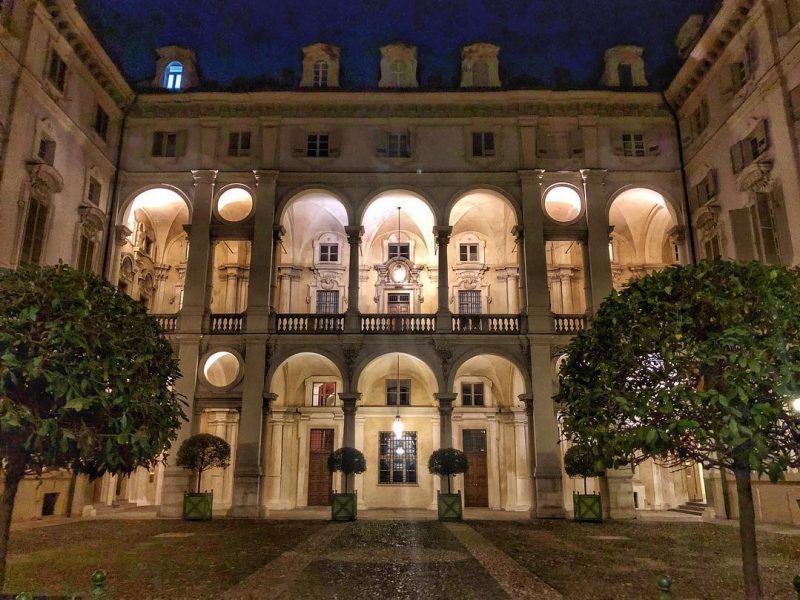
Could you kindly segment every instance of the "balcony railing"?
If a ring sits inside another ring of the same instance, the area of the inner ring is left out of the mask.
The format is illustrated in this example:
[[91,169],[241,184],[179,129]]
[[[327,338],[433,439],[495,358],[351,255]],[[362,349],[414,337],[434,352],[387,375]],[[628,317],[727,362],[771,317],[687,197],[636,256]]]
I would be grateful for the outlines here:
[[508,314],[504,315],[489,315],[472,314],[468,315],[452,315],[452,332],[457,333],[480,334],[519,334],[521,330],[520,323],[520,316]]
[[587,318],[585,314],[554,314],[554,332],[560,334],[571,334],[576,333],[586,328],[587,322]]
[[277,316],[277,332],[284,334],[317,333],[335,333],[342,332],[344,328],[344,316],[337,314],[281,314]]
[[231,314],[214,314],[210,315],[210,330],[212,334],[220,334],[239,333],[243,331],[245,326],[245,314],[241,313],[233,313]]
[[436,329],[436,319],[435,315],[412,314],[376,314],[372,315],[361,315],[361,325],[360,329],[362,333],[372,334],[389,333],[434,333]]
[[153,316],[155,317],[159,325],[164,332],[174,332],[177,328],[177,324],[178,314],[154,314]]

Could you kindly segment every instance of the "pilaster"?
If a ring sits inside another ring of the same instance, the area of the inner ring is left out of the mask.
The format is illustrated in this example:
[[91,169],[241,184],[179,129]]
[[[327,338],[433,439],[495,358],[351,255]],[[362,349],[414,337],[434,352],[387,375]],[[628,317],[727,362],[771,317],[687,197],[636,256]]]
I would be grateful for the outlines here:
[[248,333],[267,333],[269,323],[271,283],[274,278],[275,262],[274,245],[270,237],[274,225],[275,203],[275,190],[278,171],[253,170],[256,186],[256,200],[253,227],[249,284],[248,288],[247,329]]
[[348,307],[345,316],[345,330],[351,332],[358,332],[360,328],[359,297],[360,253],[360,243],[365,229],[361,226],[346,226],[345,229],[347,235],[350,248],[348,275]]
[[[357,410],[356,402],[361,398],[361,393],[339,393],[339,397],[342,402],[342,408],[344,416],[343,433],[343,447],[355,447],[356,441],[356,426],[355,417]],[[351,474],[348,481],[347,489],[351,489],[354,484],[354,478]],[[342,489],[346,489],[343,484]]]
[[583,179],[588,235],[587,243],[589,279],[591,291],[590,300],[592,313],[596,312],[602,302],[613,290],[613,284],[611,262],[608,248],[609,240],[609,229],[606,205],[605,178],[606,170],[584,169],[580,171]]
[[437,332],[450,332],[452,327],[451,318],[452,314],[449,308],[449,277],[448,254],[448,247],[453,228],[450,226],[434,226],[433,232],[436,239],[438,256],[438,306],[436,316],[436,328]]
[[440,448],[453,448],[452,420],[453,404],[458,395],[454,393],[435,393],[434,396],[437,401],[440,418]]
[[[524,241],[525,312],[527,313],[528,331],[540,333],[551,333],[553,325],[547,282],[547,269],[544,234],[544,219],[541,203],[541,192],[543,169],[519,172],[522,188],[523,230],[516,229],[515,234]],[[520,235],[524,229],[524,236]]]

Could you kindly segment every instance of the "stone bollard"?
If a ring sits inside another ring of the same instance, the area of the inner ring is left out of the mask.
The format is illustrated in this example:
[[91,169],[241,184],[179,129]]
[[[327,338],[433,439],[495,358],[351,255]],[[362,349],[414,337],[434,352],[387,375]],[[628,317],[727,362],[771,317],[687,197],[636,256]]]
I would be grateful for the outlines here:
[[800,600],[800,575],[794,577],[793,581],[793,585],[795,590],[796,591],[798,600]]
[[672,600],[673,596],[671,590],[672,581],[670,577],[666,575],[663,575],[658,578],[657,583],[658,588],[660,592],[659,596],[659,600]]
[[108,591],[107,575],[105,571],[98,569],[92,573],[91,580],[92,585],[91,598],[94,600],[108,600],[109,596]]

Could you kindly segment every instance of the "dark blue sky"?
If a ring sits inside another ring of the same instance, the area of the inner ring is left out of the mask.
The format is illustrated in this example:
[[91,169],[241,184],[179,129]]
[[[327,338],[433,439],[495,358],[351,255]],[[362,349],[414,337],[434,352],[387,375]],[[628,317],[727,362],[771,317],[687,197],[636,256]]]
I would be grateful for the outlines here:
[[506,84],[530,85],[533,77],[546,86],[552,85],[556,68],[568,69],[576,87],[594,86],[598,80],[605,48],[626,42],[643,46],[650,82],[674,70],[677,55],[673,40],[681,24],[691,13],[709,14],[717,0],[272,0],[78,0],[78,5],[132,83],[152,77],[157,46],[176,44],[195,48],[204,78],[226,84],[237,77],[286,79],[288,69],[299,79],[302,46],[323,40],[341,47],[343,85],[357,89],[377,86],[380,45],[400,40],[417,45],[420,83],[424,86],[451,87],[457,86],[461,46],[481,40],[500,45],[501,76]]

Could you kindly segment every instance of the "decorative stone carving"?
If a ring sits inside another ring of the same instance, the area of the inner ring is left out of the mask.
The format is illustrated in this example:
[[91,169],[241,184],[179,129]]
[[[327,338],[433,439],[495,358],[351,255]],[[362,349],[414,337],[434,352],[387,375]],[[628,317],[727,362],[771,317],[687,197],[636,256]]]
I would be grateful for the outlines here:
[[771,192],[773,185],[772,171],[773,167],[773,161],[769,160],[764,160],[752,163],[742,170],[737,179],[737,186],[740,191],[765,192]]
[[94,236],[102,231],[105,226],[105,213],[96,207],[89,205],[81,205],[78,209],[80,226],[84,233],[89,236]]
[[33,162],[28,164],[28,170],[31,192],[35,197],[48,198],[54,194],[60,192],[63,188],[63,179],[56,169],[47,164],[39,162]]
[[482,87],[500,87],[498,59],[499,47],[488,43],[477,43],[463,47],[461,53],[462,59],[461,88]]
[[381,76],[378,86],[382,88],[418,88],[417,73],[417,50],[415,46],[399,43],[380,47],[381,57],[380,65],[381,69]]

